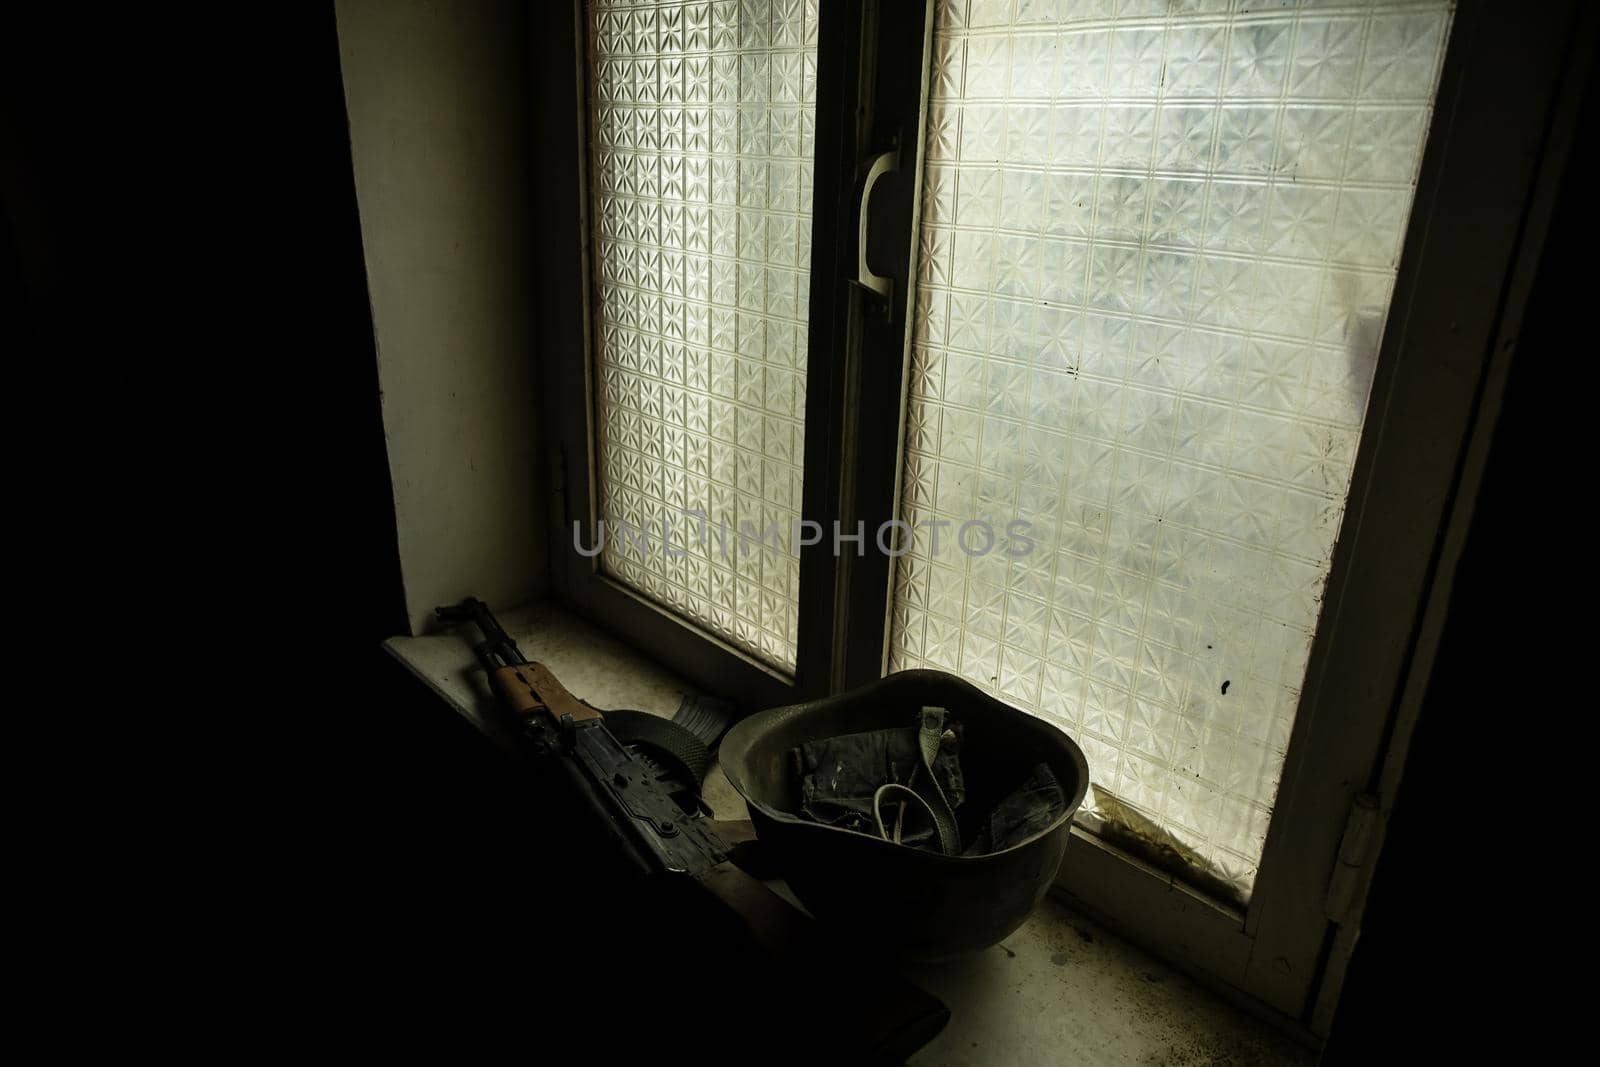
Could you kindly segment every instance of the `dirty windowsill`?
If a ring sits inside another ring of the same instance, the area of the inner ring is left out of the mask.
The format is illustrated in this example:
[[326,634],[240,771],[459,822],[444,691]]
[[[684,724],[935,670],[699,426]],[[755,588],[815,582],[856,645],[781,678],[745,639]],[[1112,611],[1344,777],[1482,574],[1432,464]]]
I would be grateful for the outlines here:
[[[955,963],[907,968],[906,974],[948,1004],[952,1018],[944,1031],[910,1061],[915,1064],[1055,1063],[1203,1065],[1313,1063],[1314,1055],[1183,975],[1049,897],[1021,928],[994,949]],[[658,665],[559,607],[542,604],[502,614],[501,622],[527,655],[548,665],[572,693],[600,707],[627,707],[670,716],[690,687]],[[468,720],[487,732],[488,696],[468,643],[458,636],[396,637],[385,643],[389,652]],[[743,803],[717,767],[707,779],[704,798],[719,818],[747,818]]]

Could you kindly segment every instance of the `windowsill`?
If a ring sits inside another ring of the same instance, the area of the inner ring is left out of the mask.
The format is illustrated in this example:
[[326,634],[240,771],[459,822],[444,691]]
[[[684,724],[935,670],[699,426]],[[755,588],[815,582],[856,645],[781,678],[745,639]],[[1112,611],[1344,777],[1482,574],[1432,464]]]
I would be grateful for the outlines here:
[[[972,958],[948,964],[906,968],[908,976],[946,1002],[952,1012],[948,1027],[911,1061],[918,1064],[1013,1062],[1077,1062],[1103,1064],[1314,1063],[1314,1055],[1192,980],[1049,897],[1024,925],[1001,945]],[[501,614],[502,624],[529,657],[545,663],[574,694],[600,707],[632,708],[670,716],[690,687],[661,666],[556,605],[545,603]],[[467,640],[453,636],[391,638],[384,647],[458,712],[489,735],[490,697]],[[743,802],[717,767],[705,782],[704,799],[720,819],[747,819]]]

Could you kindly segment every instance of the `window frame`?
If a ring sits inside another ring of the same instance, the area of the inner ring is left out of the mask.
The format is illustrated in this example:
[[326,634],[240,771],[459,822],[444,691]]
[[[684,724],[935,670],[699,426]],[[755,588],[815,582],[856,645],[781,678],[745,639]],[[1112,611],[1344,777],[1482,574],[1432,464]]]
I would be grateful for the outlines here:
[[[1075,829],[1055,888],[1091,915],[1241,1000],[1316,1036],[1325,1032],[1355,920],[1327,914],[1328,890],[1356,796],[1375,793],[1381,817],[1393,799],[1393,773],[1383,773],[1387,753],[1403,750],[1433,660],[1425,620],[1442,612],[1462,528],[1469,518],[1478,471],[1467,459],[1491,434],[1503,377],[1560,172],[1561,151],[1592,49],[1595,14],[1572,0],[1526,8],[1485,0],[1459,0],[1343,519],[1254,892],[1244,910],[1217,901],[1095,836]],[[898,516],[933,6],[831,0],[821,4],[803,518],[852,529]],[[546,385],[543,402],[552,478],[553,583],[559,598],[700,685],[756,708],[809,699],[871,680],[888,668],[893,567],[878,553],[834,558],[826,542],[802,550],[797,669],[789,678],[600,573],[598,563],[572,551],[574,521],[591,541],[598,501],[594,471],[584,2],[573,0],[565,34],[560,4],[534,46],[545,62],[534,123],[545,164],[539,169],[541,306],[537,341]],[[874,196],[870,244],[874,269],[895,279],[894,298],[887,302],[854,286],[857,211],[865,162],[892,144],[901,151],[899,176]],[[1368,870],[1377,849],[1355,859]]]

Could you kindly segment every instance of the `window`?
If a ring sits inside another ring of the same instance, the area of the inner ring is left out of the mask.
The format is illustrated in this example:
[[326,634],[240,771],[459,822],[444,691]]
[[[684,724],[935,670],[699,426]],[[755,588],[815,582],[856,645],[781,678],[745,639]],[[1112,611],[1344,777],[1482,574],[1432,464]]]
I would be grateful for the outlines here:
[[1195,873],[1236,900],[1248,898],[1265,836],[1347,491],[1452,14],[1440,1],[1345,10],[1199,5],[1175,15],[1164,5],[1123,5],[1115,18],[1090,5],[939,4],[933,43],[901,517],[913,522],[1023,524],[1032,534],[1028,555],[933,553],[926,538],[897,567],[891,663],[956,671],[1068,729],[1088,753],[1095,781],[1086,814],[1126,839],[1183,854]]
[[[790,532],[800,518],[809,288],[811,178],[815,117],[817,13],[813,5],[704,4],[596,6],[588,23],[595,280],[596,398],[600,501],[600,556],[605,572],[782,671],[795,668],[799,562],[789,551],[739,550]],[[665,542],[664,551],[643,550],[652,536]]]
[[952,671],[1065,728],[1088,752],[1094,789],[1057,881],[1064,893],[1140,940],[1293,1017],[1314,1023],[1339,979],[1326,945],[1348,916],[1328,894],[1341,839],[1426,655],[1414,655],[1488,367],[1538,165],[1503,146],[1548,123],[1555,83],[1501,85],[1492,73],[1507,54],[1559,71],[1569,8],[1512,16],[1472,2],[1363,0],[1337,5],[946,0],[921,5],[779,0],[592,0],[550,56],[571,66],[571,128],[552,139],[540,196],[558,207],[548,226],[576,264],[541,296],[564,473],[560,589],[568,600],[698,681],[756,707],[795,701],[915,665]]

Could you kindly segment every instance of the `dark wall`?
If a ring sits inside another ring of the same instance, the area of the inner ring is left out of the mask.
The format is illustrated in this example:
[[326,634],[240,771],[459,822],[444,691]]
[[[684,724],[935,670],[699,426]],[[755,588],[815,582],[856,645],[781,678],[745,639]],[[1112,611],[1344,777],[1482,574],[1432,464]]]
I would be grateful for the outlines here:
[[1592,781],[1578,724],[1594,701],[1584,681],[1592,653],[1571,651],[1592,626],[1592,590],[1585,563],[1581,496],[1587,493],[1586,446],[1567,440],[1570,431],[1592,423],[1592,413],[1574,409],[1593,397],[1573,376],[1592,359],[1596,226],[1594,129],[1595,93],[1591,79],[1574,148],[1531,296],[1437,658],[1325,1060],[1329,1063],[1448,1061],[1457,1055],[1491,1063],[1501,1054],[1529,1063],[1558,1048],[1564,1024],[1546,989],[1559,973],[1541,955],[1571,943],[1568,965],[1588,971],[1590,947],[1576,940],[1586,923],[1561,895],[1548,892],[1574,839],[1551,849],[1538,837],[1539,828],[1589,822],[1586,811],[1565,806],[1565,790]]
[[32,414],[15,459],[39,502],[19,526],[38,540],[11,550],[12,607],[50,646],[12,666],[76,699],[48,716],[61,737],[31,752],[52,769],[31,810],[50,808],[62,824],[49,832],[51,863],[73,864],[58,899],[82,904],[63,936],[162,937],[125,958],[175,960],[181,930],[204,930],[230,973],[242,963],[258,978],[290,957],[288,1022],[341,981],[385,990],[413,981],[408,1003],[456,975],[443,946],[494,953],[460,916],[483,902],[461,889],[506,880],[510,783],[478,738],[390,663],[378,643],[407,627],[332,3],[234,11],[112,8],[18,17],[3,36],[0,81],[1,319],[12,401]]
[[60,478],[50,530],[84,550],[68,578],[71,598],[88,602],[112,593],[200,597],[236,624],[315,612],[311,603],[294,599],[311,590],[345,594],[338,623],[373,640],[394,631],[398,591],[391,498],[378,413],[377,383],[331,4],[277,11],[271,21],[117,9],[21,17],[6,37],[4,199],[21,274],[28,366],[41,374],[33,401],[50,404],[53,424],[37,455],[85,478],[70,488]]

